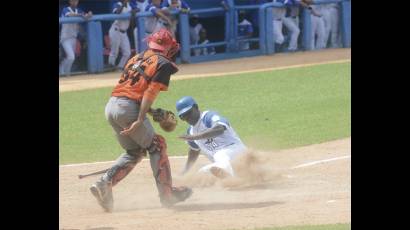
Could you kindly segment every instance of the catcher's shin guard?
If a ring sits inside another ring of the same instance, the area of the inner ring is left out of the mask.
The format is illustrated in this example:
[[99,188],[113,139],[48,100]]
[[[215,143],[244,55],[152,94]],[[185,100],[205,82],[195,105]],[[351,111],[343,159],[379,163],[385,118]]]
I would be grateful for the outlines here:
[[171,196],[172,190],[172,180],[170,167],[168,157],[166,152],[167,146],[164,138],[159,135],[155,135],[153,139],[152,143],[149,147],[148,150],[150,157],[150,162],[153,173],[156,183],[159,194],[161,198]]
[[169,161],[166,150],[167,146],[164,138],[159,135],[155,135],[152,143],[148,149],[150,156],[150,160],[151,166],[158,190],[161,203],[166,206],[170,206],[178,202],[183,201],[189,197],[192,193],[192,189],[185,187],[172,187],[172,179],[170,166]]
[[141,161],[145,154],[145,152],[140,149],[136,149],[132,150],[127,150],[127,153],[122,154],[117,160],[113,167],[112,167],[103,175],[102,180],[102,181],[111,182],[113,187],[114,186],[120,181],[128,175],[131,170],[135,167],[135,165]]

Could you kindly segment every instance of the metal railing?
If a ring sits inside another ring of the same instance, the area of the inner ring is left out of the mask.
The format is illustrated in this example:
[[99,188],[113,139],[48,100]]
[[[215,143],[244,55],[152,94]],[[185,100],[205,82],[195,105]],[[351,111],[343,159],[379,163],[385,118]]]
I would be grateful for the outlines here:
[[[285,7],[280,3],[268,3],[260,5],[249,5],[235,6],[232,0],[228,0],[229,10],[225,11],[222,7],[218,7],[205,9],[198,9],[192,10],[188,13],[184,13],[177,11],[171,11],[171,15],[178,16],[178,30],[181,47],[180,56],[180,61],[186,63],[211,60],[215,60],[254,55],[267,55],[275,53],[273,33],[272,7]],[[101,22],[106,21],[113,21],[119,19],[130,19],[131,13],[125,14],[109,14],[95,15],[87,20],[79,17],[69,17],[59,18],[59,24],[70,23],[86,23],[88,50],[88,66],[87,68],[89,73],[96,73],[104,71],[103,42],[103,34]],[[225,23],[225,37],[223,41],[218,41],[200,45],[191,44],[189,34],[189,14],[199,14],[216,13],[224,13]],[[239,10],[258,10],[259,16],[259,36],[255,38],[238,39],[237,32]],[[339,3],[341,7],[341,30],[343,47],[350,47],[351,41],[351,6],[350,0],[316,0],[313,4],[335,3]],[[138,47],[135,48],[140,51],[146,49],[146,42],[141,42],[145,37],[145,19],[154,15],[150,12],[136,13],[136,19],[138,30]],[[307,50],[311,49],[310,44],[311,33],[310,12],[304,8],[301,15],[303,21],[302,36],[302,46]],[[191,49],[214,47],[225,46],[225,53],[203,56],[191,56]],[[257,50],[245,51],[238,51],[235,46],[240,42],[258,42],[259,46]]]
[[[272,7],[281,8],[286,7],[281,3],[265,3],[260,6],[259,10],[260,36],[260,45],[265,54],[271,54],[275,53],[275,39],[273,31],[273,18]],[[340,3],[341,15],[341,30],[343,47],[350,47],[351,33],[351,18],[350,0],[316,0],[312,3],[316,5],[319,4],[336,3]],[[303,9],[301,16],[303,23],[303,28],[301,29],[302,35],[302,45],[305,50],[312,50],[313,48],[311,44],[311,35],[312,31],[311,22],[311,14],[308,9]]]

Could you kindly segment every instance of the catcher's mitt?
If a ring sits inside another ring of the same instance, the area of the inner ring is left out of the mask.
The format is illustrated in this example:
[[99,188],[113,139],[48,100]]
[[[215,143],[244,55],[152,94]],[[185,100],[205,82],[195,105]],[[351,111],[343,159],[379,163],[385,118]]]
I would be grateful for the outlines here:
[[154,122],[158,122],[160,126],[164,131],[168,132],[172,132],[176,127],[177,123],[177,119],[175,118],[175,114],[171,111],[164,110],[160,108],[156,109],[151,109],[150,111],[153,117]]

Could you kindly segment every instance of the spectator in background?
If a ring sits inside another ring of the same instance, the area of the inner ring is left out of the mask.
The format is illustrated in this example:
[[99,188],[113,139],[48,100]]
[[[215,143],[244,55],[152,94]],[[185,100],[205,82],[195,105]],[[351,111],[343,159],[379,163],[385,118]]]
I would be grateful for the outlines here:
[[[119,69],[123,69],[126,62],[131,54],[131,50],[130,43],[127,33],[130,24],[130,20],[129,19],[125,20],[115,20],[112,25],[109,31],[110,42],[111,44],[110,53],[109,57],[108,62],[110,66],[114,67],[118,56],[119,50],[120,48],[122,56],[117,66],[115,66]],[[129,13],[133,10],[130,4],[129,5],[129,0],[120,0],[114,4],[113,13],[118,14],[125,14]]]
[[[70,75],[72,65],[75,59],[75,53],[77,38],[79,31],[79,23],[66,23],[62,25],[60,37],[60,42],[63,48],[65,55],[65,57],[60,64],[59,69],[59,75]],[[92,16],[92,12],[90,11],[86,13],[77,7],[80,0],[68,0],[69,6],[64,8],[63,8],[61,17],[84,17],[82,18],[87,19]]]
[[[165,0],[163,4],[162,9],[170,11],[176,10],[181,12],[182,13],[187,13],[190,11],[190,7],[189,6],[185,1],[181,0]],[[176,26],[178,22],[178,19],[174,16],[171,15],[169,16],[172,22],[171,25],[171,30],[175,37],[176,30],[177,30]]]
[[[134,8],[136,13],[143,12],[144,12],[148,5],[149,5],[149,1],[147,0],[133,0],[131,3],[132,7]],[[136,25],[133,32],[134,34],[134,39],[135,49],[137,50],[137,54],[139,52],[138,47],[138,29],[137,25]]]
[[[322,15],[322,7],[321,7],[317,5],[311,5],[313,4],[313,0],[297,0],[295,1],[301,5],[301,6],[310,10],[311,16],[312,33],[311,42],[311,47],[314,49],[321,49],[325,47],[326,46],[325,35],[325,28],[324,21]],[[316,45],[315,43],[315,39],[317,36]]]
[[150,12],[155,16],[149,17],[148,16],[145,20],[145,24],[146,36],[150,35],[152,33],[161,29],[161,28],[165,28],[170,29],[170,27],[172,23],[171,19],[170,19],[168,10],[162,9],[161,10],[162,6],[161,7],[162,1],[160,0],[152,0],[150,4],[146,7],[145,11],[149,11]]
[[[216,53],[214,47],[204,47],[206,48],[202,48],[194,49],[194,56],[205,55],[213,55]],[[206,29],[202,28],[199,33],[199,39],[198,43],[201,45],[204,45],[209,43],[209,41],[207,38],[207,33]]]
[[274,35],[275,43],[279,44],[283,44],[285,39],[284,38],[282,31],[282,25],[285,25],[290,34],[290,38],[288,47],[288,51],[292,52],[297,50],[297,43],[298,37],[300,33],[300,30],[298,26],[294,21],[289,18],[285,17],[286,15],[287,7],[296,6],[296,1],[288,0],[273,0],[273,2],[283,3],[286,7],[284,8],[279,8],[275,7],[272,9],[273,13],[273,31]]
[[[239,20],[238,27],[238,39],[242,39],[251,38],[253,35],[253,27],[251,23],[245,18],[245,13],[244,11],[240,11],[238,16]],[[239,41],[239,50],[241,51],[250,49],[250,46],[249,42],[247,42]]]
[[200,31],[203,27],[201,23],[199,21],[199,16],[195,14],[195,15],[192,16],[189,21],[190,27],[190,43],[193,45],[197,45],[199,40],[199,33]]
[[[284,3],[286,5],[286,9],[287,9],[286,15],[283,19],[283,24],[287,27],[290,32],[291,30],[291,36],[290,38],[288,51],[296,51],[298,48],[298,38],[300,33],[299,22],[300,6],[306,7],[308,5],[303,5],[303,1],[299,0],[285,0]],[[293,34],[292,31],[299,31],[298,33],[294,32]]]
[[229,10],[229,6],[226,0],[222,0],[220,3],[222,7],[223,7],[225,11],[228,11]]
[[[323,17],[323,13],[324,9],[323,6],[317,5],[312,5],[311,7],[312,11],[311,16],[311,31],[312,29],[311,38],[311,47],[314,49],[322,49],[326,47],[326,42],[325,37],[326,39],[325,27],[325,23]],[[315,12],[317,13],[312,13]]]
[[130,3],[131,7],[136,10],[137,14],[139,12],[144,12],[145,10],[145,9],[150,2],[149,0],[131,0]]

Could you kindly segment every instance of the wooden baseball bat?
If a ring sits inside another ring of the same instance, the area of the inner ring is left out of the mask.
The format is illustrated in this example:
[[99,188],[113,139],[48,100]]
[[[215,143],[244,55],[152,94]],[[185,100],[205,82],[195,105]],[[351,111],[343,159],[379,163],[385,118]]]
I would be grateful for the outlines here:
[[90,176],[102,174],[108,171],[109,169],[110,168],[106,169],[95,172],[87,174],[82,174],[78,175],[79,180],[80,179]]

